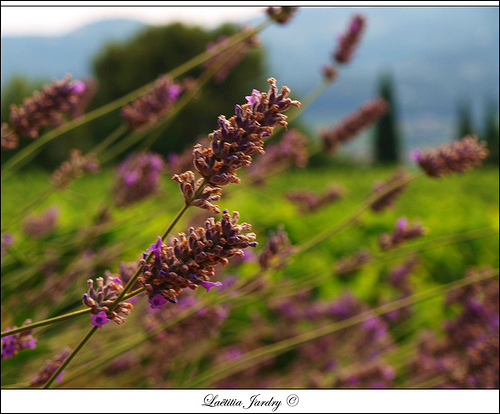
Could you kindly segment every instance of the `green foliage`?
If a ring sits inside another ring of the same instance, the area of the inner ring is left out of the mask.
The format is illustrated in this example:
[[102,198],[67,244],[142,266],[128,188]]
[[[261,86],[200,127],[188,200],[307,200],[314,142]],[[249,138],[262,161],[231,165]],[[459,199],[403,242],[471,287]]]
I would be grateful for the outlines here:
[[399,162],[400,158],[400,136],[397,125],[397,109],[394,94],[393,80],[390,74],[383,75],[379,82],[379,96],[383,98],[389,104],[390,108],[386,115],[378,122],[375,128],[375,161],[379,163],[393,164]]
[[[228,24],[210,31],[197,27],[177,23],[162,27],[150,27],[126,42],[109,44],[94,60],[94,70],[99,89],[93,104],[97,107],[116,99],[152,81],[162,74],[166,73],[199,54],[205,51],[207,43],[215,41],[222,35],[230,36],[239,30],[238,26]],[[212,81],[208,83],[198,95],[196,99],[187,106],[157,141],[152,150],[167,155],[170,151],[178,152],[190,145],[201,136],[205,136],[217,127],[216,120],[220,114],[225,114],[228,118],[234,114],[234,102],[243,103],[241,97],[249,94],[253,88],[265,87],[266,83],[263,77],[263,55],[261,50],[251,50],[247,56],[233,69],[223,84],[218,84]],[[92,139],[102,139],[121,122],[118,111],[95,126],[92,132]],[[203,73],[203,67],[196,67],[185,75],[197,79]]]

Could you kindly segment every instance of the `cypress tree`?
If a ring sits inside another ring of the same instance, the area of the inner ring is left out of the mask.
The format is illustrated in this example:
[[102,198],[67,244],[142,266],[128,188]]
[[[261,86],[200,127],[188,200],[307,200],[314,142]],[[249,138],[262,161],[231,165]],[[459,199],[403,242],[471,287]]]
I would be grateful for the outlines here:
[[498,113],[498,109],[496,104],[493,100],[489,100],[486,105],[485,118],[485,124],[484,135],[483,139],[486,140],[490,154],[486,161],[496,165],[499,165],[499,132]]
[[386,115],[380,120],[376,126],[374,138],[375,144],[375,161],[379,163],[399,163],[400,159],[400,147],[399,136],[396,123],[397,112],[395,109],[395,101],[394,97],[392,77],[389,73],[381,77],[379,85],[379,96],[383,98],[388,103],[390,108]]
[[464,136],[471,135],[473,132],[472,124],[471,107],[469,100],[464,100],[458,105],[458,109],[457,111],[458,115],[458,119],[457,134],[456,139],[461,140]]

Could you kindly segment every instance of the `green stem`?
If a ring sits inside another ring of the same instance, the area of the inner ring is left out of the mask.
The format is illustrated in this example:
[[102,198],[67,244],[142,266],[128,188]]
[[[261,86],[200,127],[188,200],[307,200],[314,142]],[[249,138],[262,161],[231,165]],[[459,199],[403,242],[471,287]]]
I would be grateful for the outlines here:
[[[88,308],[84,309],[59,316],[37,322],[14,329],[7,331],[1,332],[1,337],[3,337],[11,335],[38,328],[67,320],[90,312],[92,309]],[[140,288],[125,296],[122,300],[127,300],[144,292],[144,288]]]
[[335,226],[326,230],[298,246],[297,253],[307,250],[315,246],[327,238],[332,236],[338,233],[345,228],[351,223],[355,221],[360,215],[370,208],[371,205],[380,198],[385,196],[398,187],[402,185],[407,184],[419,177],[423,173],[415,173],[393,183],[385,187],[383,191],[374,193],[346,219]]
[[[52,376],[44,388],[48,388],[52,384],[55,379],[83,347],[96,331],[97,327],[96,325],[87,335],[78,346],[56,372]],[[142,271],[143,266],[140,266],[136,271],[133,277],[129,281],[121,293],[109,308],[109,312],[113,311],[116,307],[124,298],[129,289],[134,285]],[[177,215],[161,236],[162,240],[169,234],[190,206],[187,203],[179,212]],[[195,194],[194,198],[196,198],[202,191],[207,182],[203,181]],[[154,252],[150,252],[146,259],[146,264],[150,261]]]
[[186,384],[186,387],[191,388],[202,385],[207,385],[207,381],[211,380],[209,384],[224,379],[249,367],[252,363],[256,361],[262,362],[276,355],[302,344],[339,331],[361,323],[376,316],[380,316],[386,313],[424,301],[459,288],[475,283],[492,278],[498,275],[498,268],[490,272],[474,277],[469,277],[444,285],[439,286],[382,306],[336,323],[330,324],[314,330],[258,349],[247,353],[237,361],[231,363],[223,364],[218,369],[216,368],[205,374],[199,376]]
[[90,312],[90,308],[85,309],[73,312],[60,316],[44,320],[27,325],[14,329],[7,331],[2,332],[0,336],[3,337],[23,332],[29,330],[49,325],[55,323],[64,321]]
[[45,389],[49,388],[50,386],[59,375],[66,367],[71,361],[78,353],[98,329],[98,326],[94,326],[80,343],[73,351],[69,356],[61,365],[51,377],[48,381],[43,387]]
[[126,132],[126,127],[123,125],[121,125],[110,134],[107,138],[102,141],[91,150],[90,153],[91,154],[97,155],[105,149],[107,148],[119,138],[122,134]]

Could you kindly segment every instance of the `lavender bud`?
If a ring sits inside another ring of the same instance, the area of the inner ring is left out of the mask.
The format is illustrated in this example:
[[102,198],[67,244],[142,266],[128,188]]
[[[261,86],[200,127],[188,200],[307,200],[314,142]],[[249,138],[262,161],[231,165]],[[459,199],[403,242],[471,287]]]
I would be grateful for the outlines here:
[[113,192],[115,200],[116,206],[126,206],[142,200],[147,197],[158,192],[160,183],[159,181],[164,169],[164,161],[160,155],[149,152],[141,152],[129,155],[119,166],[116,171],[116,179]]
[[[375,194],[383,194],[389,188],[393,187],[393,189],[389,191],[385,194],[379,197],[371,203],[370,207],[373,211],[378,212],[382,211],[386,208],[393,206],[396,198],[401,194],[408,185],[408,183],[404,183],[403,181],[409,176],[404,169],[397,169],[391,178],[385,183],[381,181],[376,182],[373,189]],[[396,187],[393,186],[398,182],[403,182]]]
[[122,108],[121,115],[128,129],[142,132],[152,127],[171,110],[182,90],[181,86],[174,82],[169,75],[163,75],[158,78],[149,92]]
[[59,214],[58,209],[54,206],[52,206],[39,216],[29,216],[24,220],[23,227],[23,231],[29,236],[35,238],[41,238],[47,235],[53,231],[56,225]]
[[337,49],[334,54],[334,59],[340,64],[349,63],[352,59],[356,48],[361,39],[362,34],[366,25],[366,20],[364,16],[357,14],[353,16],[348,29],[343,35],[342,34],[339,38]]
[[[45,365],[40,372],[31,379],[30,386],[33,387],[39,387],[45,384],[59,368],[69,356],[71,352],[70,348],[65,348],[61,353],[52,360],[47,361]],[[61,381],[64,370],[56,379],[56,381]]]
[[54,171],[51,178],[51,184],[56,188],[61,190],[65,188],[76,178],[80,177],[86,172],[95,173],[99,171],[99,162],[93,154],[82,156],[81,150],[75,149],[70,150],[70,160],[63,162],[59,168]]
[[2,150],[7,149],[5,150],[15,149],[18,145],[19,141],[19,137],[10,129],[8,124],[6,123],[2,123],[1,130],[1,148]]
[[12,127],[16,133],[33,138],[37,138],[41,127],[48,125],[60,125],[63,121],[62,116],[64,113],[71,114],[80,103],[81,96],[84,90],[80,81],[71,82],[71,76],[67,75],[62,81],[54,81],[49,85],[44,87],[42,92],[35,92],[32,97],[25,99],[22,106],[11,105],[10,121]]
[[396,247],[401,244],[405,242],[414,238],[419,237],[426,234],[426,230],[420,223],[416,223],[410,224],[407,219],[403,217],[398,220],[396,224],[396,230],[392,234],[386,233],[380,236],[379,243],[382,250],[387,250]]
[[287,234],[281,225],[276,234],[270,231],[268,243],[264,247],[259,257],[259,263],[262,269],[272,268],[277,269],[285,267],[288,261],[288,257],[292,254],[293,248],[288,238]]
[[297,11],[298,7],[285,6],[283,7],[267,7],[266,12],[269,17],[275,21],[280,24],[285,24],[289,22],[292,18],[295,12]]
[[417,161],[420,166],[428,176],[436,178],[455,172],[462,173],[476,166],[481,166],[482,162],[489,154],[484,141],[478,142],[478,137],[475,135],[465,137],[460,141],[456,141],[449,144],[441,146],[437,149],[433,150],[416,151],[412,153],[412,158]]
[[389,108],[388,103],[381,98],[377,98],[369,101],[364,104],[354,112],[350,114],[338,123],[330,130],[323,130],[321,133],[324,149],[330,153],[334,153],[337,149],[339,145],[344,144],[353,138],[362,130],[370,127],[376,123],[381,118],[385,115]]

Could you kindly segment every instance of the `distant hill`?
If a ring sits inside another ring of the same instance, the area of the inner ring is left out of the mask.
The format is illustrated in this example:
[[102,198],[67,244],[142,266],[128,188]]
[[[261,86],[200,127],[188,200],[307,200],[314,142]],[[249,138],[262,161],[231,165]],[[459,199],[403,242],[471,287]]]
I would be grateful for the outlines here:
[[[368,19],[367,30],[353,62],[342,69],[339,79],[304,113],[304,120],[314,129],[321,125],[329,125],[376,95],[378,75],[389,69],[394,76],[399,117],[407,151],[417,146],[436,145],[453,138],[456,126],[456,107],[459,100],[470,97],[478,132],[483,120],[483,106],[487,96],[499,102],[499,7],[454,7],[446,8],[426,7],[322,8],[301,8],[290,23],[283,25],[272,25],[260,34],[268,54],[268,76],[277,77],[279,85],[288,85],[297,96],[304,96],[320,79],[321,65],[330,61],[338,34],[343,31],[353,13],[361,11]],[[1,78],[2,84],[15,73],[24,74],[32,78],[60,78],[69,72],[76,78],[91,75],[91,61],[106,42],[123,41],[147,26],[137,21],[121,19],[96,22],[63,36],[53,37],[1,37]],[[368,153],[367,137],[352,146],[351,150],[362,155]],[[266,87],[264,83],[255,87]]]
[[31,78],[60,78],[69,73],[75,78],[91,75],[91,60],[105,44],[114,40],[123,41],[136,33],[146,25],[138,21],[127,19],[99,21],[85,26],[68,34],[60,36],[14,36],[1,38],[1,81],[2,85],[15,74],[21,74]]

